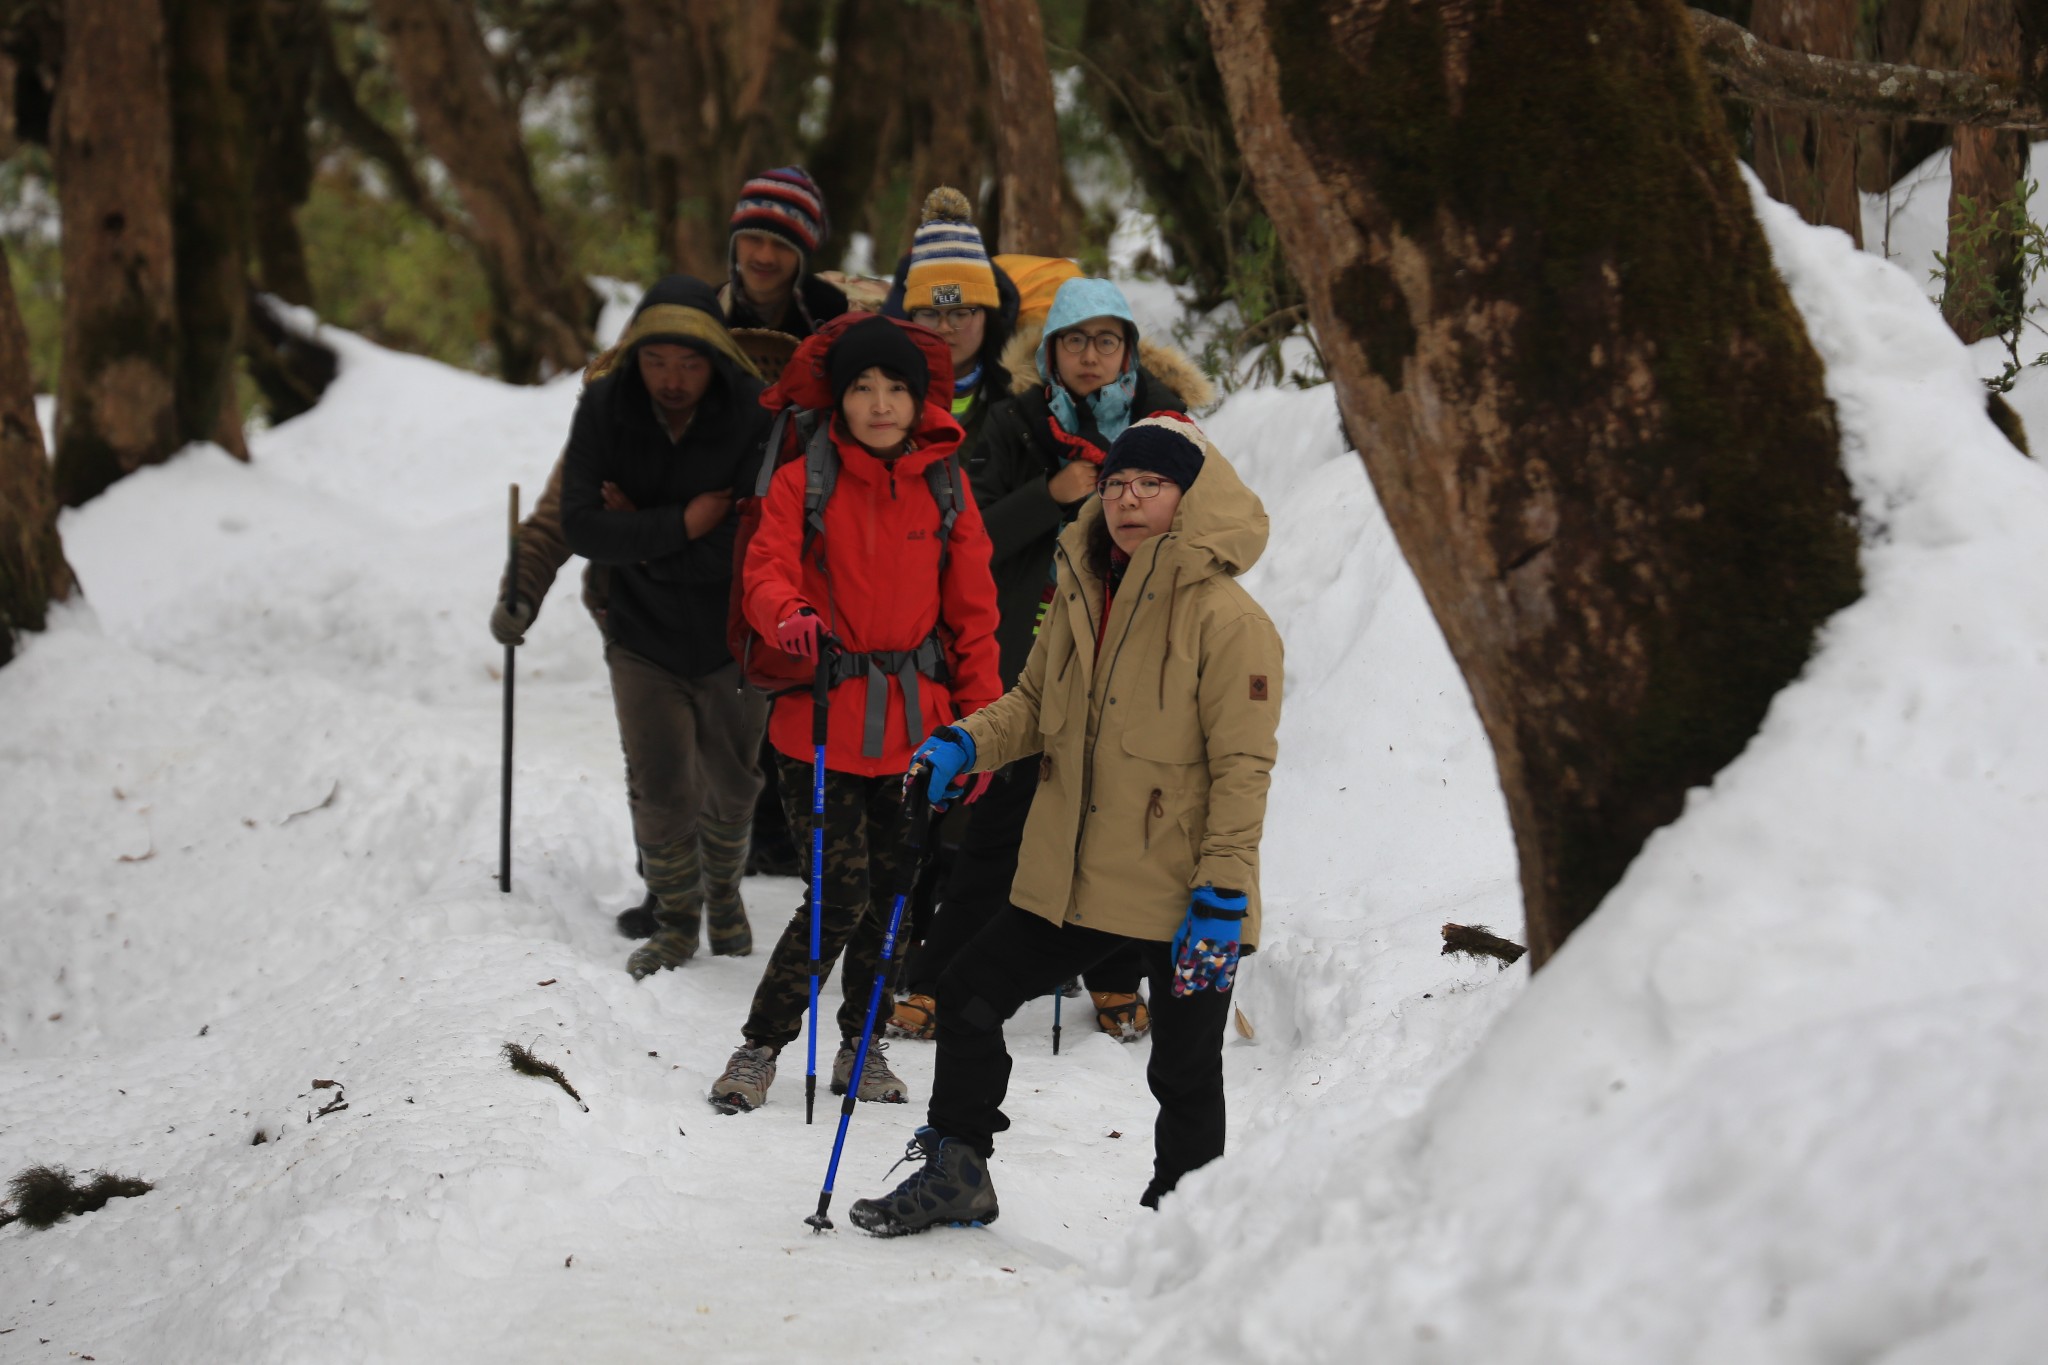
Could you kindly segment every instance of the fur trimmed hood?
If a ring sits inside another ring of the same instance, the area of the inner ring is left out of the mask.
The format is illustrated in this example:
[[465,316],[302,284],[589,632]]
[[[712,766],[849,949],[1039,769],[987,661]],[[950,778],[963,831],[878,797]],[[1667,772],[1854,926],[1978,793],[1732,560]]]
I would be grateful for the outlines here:
[[[1216,401],[1217,395],[1212,383],[1194,362],[1176,347],[1140,338],[1138,348],[1139,367],[1176,394],[1190,410],[1206,407]],[[1025,322],[1004,348],[1002,362],[1011,377],[1011,393],[1024,394],[1042,386],[1044,381],[1038,373],[1036,355],[1044,330],[1043,322]]]

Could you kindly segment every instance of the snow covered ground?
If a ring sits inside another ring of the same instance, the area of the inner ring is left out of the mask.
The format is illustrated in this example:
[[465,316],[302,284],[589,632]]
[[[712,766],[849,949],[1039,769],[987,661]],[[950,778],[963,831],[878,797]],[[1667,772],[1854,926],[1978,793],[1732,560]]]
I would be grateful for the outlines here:
[[[594,630],[562,580],[521,653],[515,893],[494,888],[499,660],[484,625],[503,549],[504,484],[538,493],[573,405],[573,382],[520,391],[339,336],[344,377],[316,412],[258,438],[250,467],[203,447],[124,481],[62,527],[89,597],[0,674],[0,822],[13,833],[0,891],[0,1176],[39,1161],[146,1176],[158,1189],[48,1230],[0,1229],[0,1361],[743,1359],[1790,1362],[2027,1362],[2048,1330],[2046,995],[2048,848],[2048,480],[1985,423],[1971,364],[1907,274],[1762,204],[1776,253],[1827,365],[1866,526],[1866,598],[1838,618],[1749,751],[1649,846],[1604,908],[1539,978],[1437,956],[1446,918],[1519,931],[1511,848],[1487,750],[1459,678],[1337,426],[1329,389],[1241,391],[1208,422],[1273,512],[1274,544],[1249,581],[1287,638],[1290,688],[1267,838],[1268,943],[1241,978],[1257,1040],[1228,1042],[1232,1154],[1189,1179],[1157,1217],[1135,1207],[1150,1161],[1144,1053],[1070,1026],[1054,1059],[1046,1003],[1019,1017],[1011,1131],[994,1163],[1002,1221],[893,1242],[807,1231],[833,1130],[803,1125],[798,1049],[763,1112],[721,1119],[704,1104],[763,961],[706,960],[636,985],[610,915],[636,897],[613,721]],[[878,1189],[922,1110],[861,1106],[833,1208]],[[590,1107],[503,1065],[508,1039],[560,1064]],[[798,900],[794,883],[757,880],[747,890],[764,938]],[[890,1054],[921,1098],[930,1052],[905,1042]],[[1166,299],[1144,296],[1148,331],[1170,321]]]
[[[610,918],[637,898],[614,722],[596,632],[563,578],[520,654],[515,892],[495,890],[500,661],[484,626],[503,553],[505,484],[536,496],[567,428],[575,381],[518,390],[336,334],[344,375],[315,412],[256,438],[252,466],[202,447],[124,481],[61,527],[88,597],[0,675],[0,817],[13,836],[0,901],[0,1177],[38,1162],[143,1175],[157,1191],[41,1232],[0,1230],[0,1360],[236,1360],[673,1359],[678,1348],[762,1361],[941,1352],[929,1358],[1017,1359],[1157,1221],[1135,1206],[1151,1163],[1145,1051],[1088,1033],[1071,1010],[1062,1057],[1050,1056],[1050,1004],[1028,1010],[1014,1032],[1018,1124],[994,1167],[1005,1213],[992,1230],[891,1242],[809,1232],[837,1107],[803,1126],[799,1047],[762,1113],[722,1119],[701,1098],[732,1047],[764,959],[707,960],[636,985]],[[1516,989],[1521,975],[1438,958],[1437,925],[1450,917],[1517,927],[1511,848],[1488,754],[1457,674],[1321,393],[1247,392],[1213,426],[1271,501],[1279,535],[1255,583],[1287,631],[1293,679],[1268,848],[1269,947],[1246,971],[1240,1000],[1259,1037],[1228,1049],[1237,1135],[1277,1129],[1348,1086],[1388,1114],[1409,1113]],[[834,1209],[882,1189],[923,1108],[863,1105],[853,1126]],[[506,1040],[560,1064],[591,1107],[505,1067]],[[759,937],[769,938],[799,899],[793,881],[749,885]],[[919,1097],[928,1092],[929,1048],[899,1043],[890,1054]]]

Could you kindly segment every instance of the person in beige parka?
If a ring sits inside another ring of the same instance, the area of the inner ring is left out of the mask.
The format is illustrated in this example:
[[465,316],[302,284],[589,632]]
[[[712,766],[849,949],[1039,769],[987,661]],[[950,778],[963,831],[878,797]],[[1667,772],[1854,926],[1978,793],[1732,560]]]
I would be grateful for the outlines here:
[[1282,645],[1271,620],[1235,579],[1257,561],[1269,537],[1263,505],[1190,418],[1160,413],[1134,424],[1112,444],[1102,464],[1101,497],[1088,502],[1057,544],[1055,599],[1017,685],[990,706],[936,733],[917,751],[935,801],[959,793],[970,776],[1037,753],[1041,770],[1009,905],[958,956],[940,979],[935,1079],[926,1121],[910,1148],[925,1163],[888,1196],[856,1202],[849,1216],[866,1230],[892,1236],[944,1223],[988,1223],[997,1211],[986,1163],[1009,1120],[1001,1111],[1010,1069],[1001,1026],[1022,1004],[1134,942],[1150,976],[1153,1020],[1148,1082],[1157,1102],[1154,1174],[1140,1201],[1151,1208],[1187,1173],[1223,1153],[1225,1110],[1221,1054],[1235,960],[1259,941],[1259,849],[1282,700]]

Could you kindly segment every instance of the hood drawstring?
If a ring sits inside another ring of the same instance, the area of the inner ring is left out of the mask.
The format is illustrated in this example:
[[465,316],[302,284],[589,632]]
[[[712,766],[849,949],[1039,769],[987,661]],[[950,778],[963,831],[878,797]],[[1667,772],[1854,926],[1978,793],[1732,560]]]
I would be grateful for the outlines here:
[[1160,710],[1164,711],[1164,684],[1168,665],[1172,651],[1172,630],[1175,606],[1177,602],[1177,590],[1182,566],[1176,564],[1170,586],[1168,613],[1165,630],[1165,646],[1162,652],[1158,683],[1158,701]]

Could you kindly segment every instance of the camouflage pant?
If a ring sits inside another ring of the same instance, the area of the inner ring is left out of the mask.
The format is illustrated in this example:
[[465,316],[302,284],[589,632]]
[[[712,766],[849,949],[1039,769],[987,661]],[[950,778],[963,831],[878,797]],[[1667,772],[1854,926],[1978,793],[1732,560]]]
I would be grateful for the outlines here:
[[[830,771],[826,772],[823,904],[820,945],[821,977],[829,976],[831,964],[845,951],[841,980],[843,1000],[837,1015],[840,1038],[857,1039],[863,1025],[902,868],[904,829],[901,775],[867,777]],[[812,840],[812,767],[777,753],[776,764],[786,812],[806,877],[806,898],[778,939],[753,1001],[743,1036],[752,1043],[780,1049],[800,1036],[809,1001],[810,923],[809,881]]]

